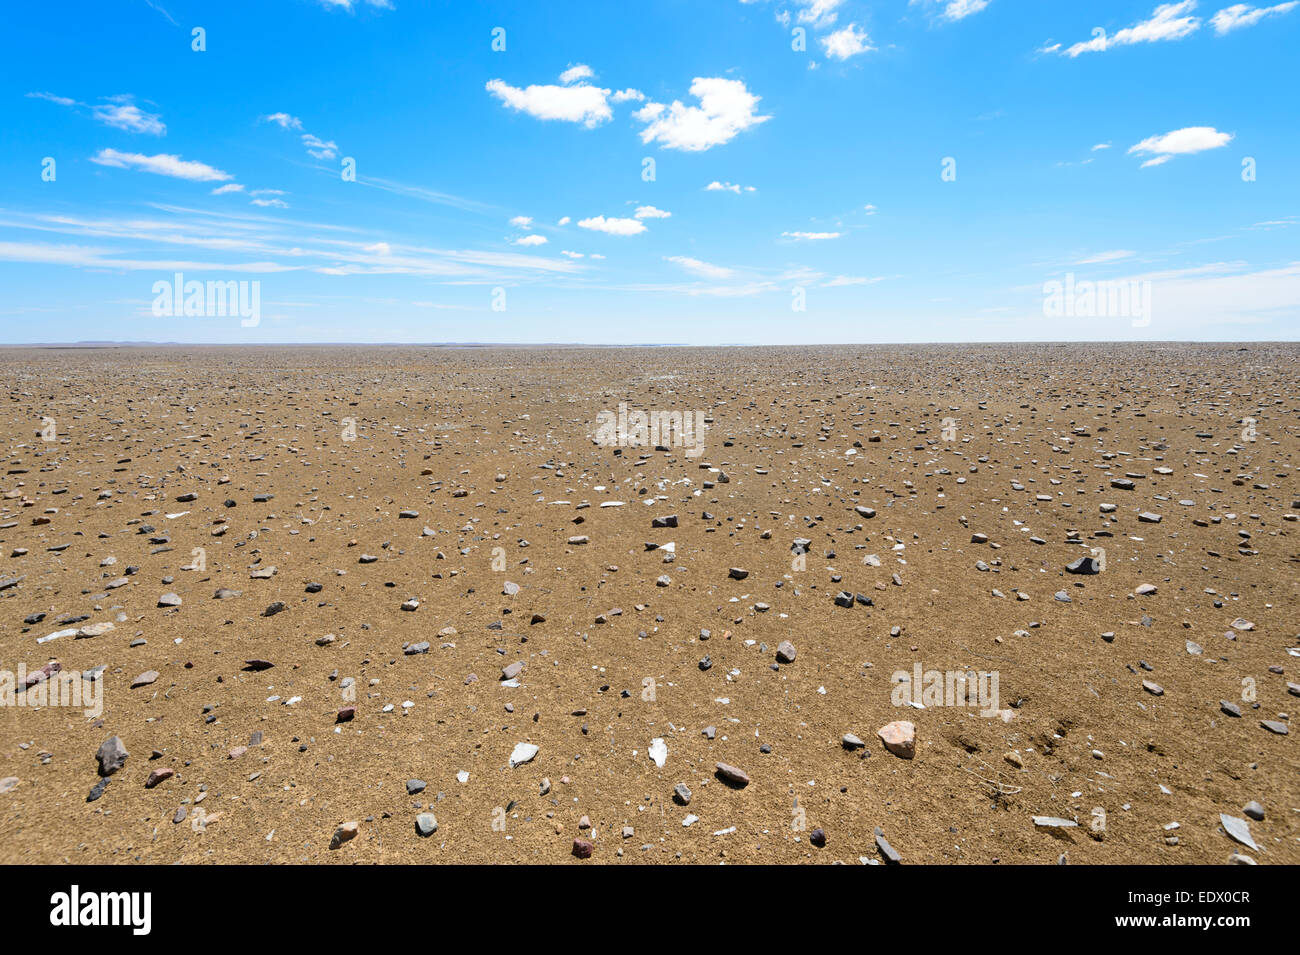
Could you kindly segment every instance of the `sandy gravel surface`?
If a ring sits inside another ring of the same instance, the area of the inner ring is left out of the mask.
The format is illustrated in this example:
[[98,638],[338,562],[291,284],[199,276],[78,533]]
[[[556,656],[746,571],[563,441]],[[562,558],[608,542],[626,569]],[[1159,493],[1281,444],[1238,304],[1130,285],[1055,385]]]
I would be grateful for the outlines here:
[[[9,673],[10,703],[0,707],[0,862],[575,862],[590,849],[590,863],[766,863],[887,861],[890,851],[911,863],[1224,863],[1235,851],[1263,863],[1300,863],[1300,758],[1288,715],[1300,707],[1300,346],[1251,344],[644,349],[237,348],[3,349],[0,431],[6,454],[0,501],[0,670]],[[698,414],[702,430],[655,445],[596,441],[602,416],[623,404],[632,412]],[[995,697],[899,700],[896,674],[928,673]],[[915,727],[908,759],[887,749],[880,730],[900,720]],[[129,754],[116,770],[95,755],[114,736]],[[55,662],[28,691],[12,681]],[[718,762],[741,770],[748,784],[722,779]]]

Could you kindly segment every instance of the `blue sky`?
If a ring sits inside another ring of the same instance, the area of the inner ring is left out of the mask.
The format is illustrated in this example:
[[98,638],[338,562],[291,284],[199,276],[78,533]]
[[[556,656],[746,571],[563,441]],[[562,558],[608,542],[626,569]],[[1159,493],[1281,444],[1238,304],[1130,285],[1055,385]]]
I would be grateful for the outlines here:
[[[788,343],[1061,340],[1294,340],[1300,336],[1299,4],[1032,0],[670,0],[646,3],[281,0],[272,3],[117,0],[10,8],[0,51],[8,67],[0,78],[0,341],[383,342]],[[156,315],[156,283],[259,282],[256,324],[226,315]],[[1088,282],[1149,293],[1149,308],[1087,297]]]

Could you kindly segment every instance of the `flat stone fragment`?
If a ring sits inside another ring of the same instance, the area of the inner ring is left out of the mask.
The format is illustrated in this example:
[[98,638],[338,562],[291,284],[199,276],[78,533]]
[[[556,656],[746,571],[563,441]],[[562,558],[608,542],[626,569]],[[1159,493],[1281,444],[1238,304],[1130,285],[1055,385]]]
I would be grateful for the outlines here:
[[509,764],[511,768],[516,768],[517,766],[525,764],[533,760],[539,751],[539,746],[530,743],[522,742],[516,745],[513,750],[509,759]]
[[132,689],[153,684],[159,677],[159,672],[150,670],[142,673],[133,679],[130,685]]
[[175,770],[169,767],[164,767],[152,770],[145,783],[145,788],[151,789],[155,787],[160,783],[170,778],[175,775]]
[[1034,825],[1043,828],[1060,828],[1077,827],[1079,824],[1075,821],[1058,817],[1046,816],[1034,816],[1033,821]]
[[359,823],[356,821],[350,821],[342,824],[337,827],[333,835],[329,844],[329,849],[334,850],[356,837],[359,831]]
[[729,764],[721,762],[717,762],[715,767],[718,777],[729,784],[742,788],[748,785],[750,781],[749,775],[739,768]]
[[878,735],[887,750],[897,756],[904,759],[913,759],[915,754],[915,725],[908,721],[894,721],[881,727],[878,731]]
[[1247,821],[1221,813],[1219,819],[1226,833],[1234,840],[1256,851],[1260,851],[1253,839]]
[[875,827],[874,832],[875,841],[878,849],[888,864],[901,864],[901,856],[890,844],[884,836],[883,831],[880,827]]

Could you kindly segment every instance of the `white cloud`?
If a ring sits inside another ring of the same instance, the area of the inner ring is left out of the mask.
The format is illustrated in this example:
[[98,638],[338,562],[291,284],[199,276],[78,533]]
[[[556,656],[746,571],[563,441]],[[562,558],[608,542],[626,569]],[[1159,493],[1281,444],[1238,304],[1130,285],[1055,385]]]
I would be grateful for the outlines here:
[[876,49],[870,43],[869,37],[865,31],[856,31],[856,24],[851,24],[820,39],[828,56],[840,60],[845,60],[852,56]]
[[1062,50],[1060,43],[1045,48],[1040,52],[1058,52],[1073,58],[1085,52],[1101,52],[1115,47],[1142,43],[1175,40],[1183,38],[1198,30],[1201,24],[1200,17],[1188,15],[1196,6],[1196,0],[1181,0],[1181,2],[1162,4],[1155,9],[1150,18],[1118,31],[1108,37],[1102,27],[1094,28],[1092,40],[1080,42]]
[[166,128],[157,114],[152,114],[142,111],[131,102],[129,97],[114,97],[107,103],[91,107],[94,118],[112,127],[132,132],[161,136],[165,134]]
[[828,288],[867,285],[884,281],[883,277],[836,276],[824,283],[824,287]]
[[743,186],[736,184],[714,180],[705,187],[706,191],[730,191],[739,195],[742,191],[749,192],[753,192],[757,189],[752,186]]
[[511,225],[520,228],[527,229],[531,228],[533,220],[532,217],[520,215],[512,218],[509,221]]
[[288,208],[288,204],[282,200],[277,198],[268,199],[254,198],[249,203],[255,206],[270,208],[277,208],[281,209]]
[[638,219],[607,217],[602,215],[581,220],[577,223],[579,227],[590,230],[604,232],[612,235],[627,236],[638,234],[646,230],[644,223]]
[[677,264],[689,272],[706,278],[717,279],[727,278],[734,274],[734,270],[732,269],[712,264],[695,258],[684,256],[668,256],[665,260]]
[[577,64],[563,71],[559,77],[561,83],[565,85],[571,84],[578,80],[592,78],[594,74],[591,68],[583,64]]
[[211,192],[212,195],[219,195],[237,192],[243,192],[245,188],[242,184],[234,183],[230,183],[214,188]]
[[949,0],[944,9],[942,15],[944,19],[955,21],[982,11],[988,6],[990,0]]
[[1109,142],[1097,144],[1091,147],[1091,151],[1099,151],[1107,149],[1111,147],[1111,143]]
[[988,6],[991,0],[911,0],[911,4],[924,3],[931,7],[938,6],[943,7],[938,13],[938,19],[954,22],[980,12]]
[[653,101],[632,115],[647,125],[640,135],[643,143],[660,142],[664,148],[692,151],[702,151],[728,142],[742,131],[765,121],[771,117],[757,115],[756,110],[760,98],[749,92],[741,80],[695,77],[689,91],[700,101],[700,106],[687,106],[676,100],[668,107]]
[[643,206],[638,206],[634,214],[635,218],[639,219],[654,218],[666,218],[671,217],[671,213],[657,208],[651,205],[645,205]]
[[338,149],[337,144],[332,141],[325,141],[312,134],[303,134],[301,139],[309,154],[318,159],[329,160],[336,158]]
[[90,160],[99,165],[121,168],[130,168],[161,175],[193,181],[224,181],[234,178],[229,174],[198,161],[184,161],[178,155],[160,154],[151,156],[135,153],[125,153],[112,149],[103,149]]
[[568,216],[563,216],[558,222],[558,226],[565,226],[569,224],[572,219]]
[[808,232],[798,231],[792,232],[788,231],[782,233],[782,236],[788,238],[798,241],[805,240],[823,240],[834,239],[840,237],[842,233],[836,232]]
[[617,104],[627,101],[645,101],[645,95],[640,91],[633,88],[623,89],[612,94],[611,101]]
[[863,208],[867,215],[875,215],[878,211],[876,206],[873,204],[866,204]]
[[1073,264],[1078,265],[1104,264],[1122,260],[1132,257],[1135,253],[1131,250],[1109,250],[1092,255],[1079,260]]
[[583,254],[577,252],[566,250],[561,250],[561,254],[572,259],[578,259],[583,258]]
[[41,99],[64,106],[71,106],[78,105],[76,101],[70,98],[58,96],[47,92],[33,92],[25,94],[29,98]]
[[560,120],[570,122],[581,122],[589,129],[613,118],[608,102],[610,90],[584,84],[567,86],[547,85],[531,85],[523,89],[513,87],[499,79],[492,79],[486,83],[486,90],[500,100],[505,106],[543,120]]
[[251,190],[249,193],[250,196],[258,196],[265,195],[280,196],[285,194],[284,190],[265,188],[261,189]]
[[[318,0],[322,5],[331,8],[343,9],[350,13],[354,12],[359,0]],[[391,0],[365,0],[365,5],[378,9],[385,10],[391,10],[395,9]]]
[[1268,7],[1259,8],[1244,4],[1235,4],[1217,12],[1210,21],[1217,34],[1222,35],[1234,30],[1254,25],[1267,16],[1284,14],[1300,6],[1300,0],[1291,1]]
[[284,112],[279,112],[262,117],[265,121],[274,122],[282,128],[298,130],[302,130],[302,124],[300,119]]
[[545,236],[534,233],[513,240],[513,244],[521,246],[537,246],[546,244],[548,240]]
[[819,27],[826,27],[834,23],[837,17],[837,9],[844,0],[802,0],[803,7],[798,14],[798,21],[802,23],[809,23]]
[[[131,96],[127,95],[104,97],[105,102],[89,107],[93,118],[109,126],[131,132],[162,136],[166,134],[166,127],[159,115],[145,112],[135,105]],[[26,93],[27,97],[45,100],[62,106],[83,108],[87,105],[73,99],[44,92]]]
[[1152,136],[1127,149],[1129,154],[1145,154],[1154,156],[1142,164],[1142,168],[1160,165],[1168,161],[1176,155],[1188,155],[1224,146],[1234,138],[1233,134],[1221,132],[1212,127],[1186,127],[1158,136]]

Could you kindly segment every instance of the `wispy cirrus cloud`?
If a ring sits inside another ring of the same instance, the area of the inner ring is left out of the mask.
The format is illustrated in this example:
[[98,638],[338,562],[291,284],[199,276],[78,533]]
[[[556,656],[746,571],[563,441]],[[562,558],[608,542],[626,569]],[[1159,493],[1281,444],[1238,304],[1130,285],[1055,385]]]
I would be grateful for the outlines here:
[[936,19],[943,21],[955,22],[980,12],[989,6],[990,0],[910,0],[911,5],[923,4],[932,10]]
[[74,108],[79,111],[88,110],[92,118],[108,126],[129,132],[160,136],[165,135],[166,127],[159,114],[147,112],[134,104],[134,97],[124,94],[101,98],[102,102],[93,105],[82,103],[74,99],[45,92],[31,92],[26,97],[44,100],[62,106]]
[[1201,25],[1200,18],[1190,14],[1197,6],[1196,0],[1181,0],[1181,2],[1163,4],[1157,7],[1149,18],[1122,29],[1110,35],[1101,27],[1094,27],[1092,40],[1078,42],[1064,48],[1060,42],[1044,47],[1039,52],[1054,53],[1074,58],[1086,52],[1100,52],[1122,46],[1182,39],[1197,31]]
[[1285,14],[1300,6],[1300,0],[1290,1],[1267,7],[1254,7],[1247,4],[1235,4],[1218,11],[1211,19],[1211,25],[1217,34],[1222,35],[1235,30],[1255,25],[1265,18]]
[[664,260],[678,265],[690,273],[706,278],[715,279],[724,279],[736,274],[734,269],[716,265],[688,256],[667,256]]
[[137,170],[190,181],[225,181],[233,178],[230,174],[201,162],[184,160],[178,155],[166,154],[146,155],[138,153],[127,153],[112,149],[102,149],[90,160],[98,165]]

